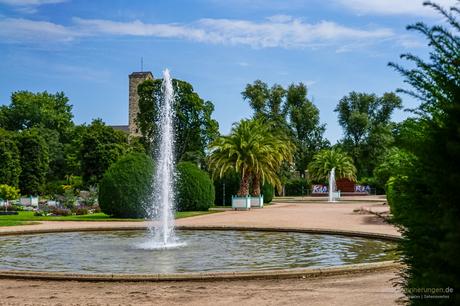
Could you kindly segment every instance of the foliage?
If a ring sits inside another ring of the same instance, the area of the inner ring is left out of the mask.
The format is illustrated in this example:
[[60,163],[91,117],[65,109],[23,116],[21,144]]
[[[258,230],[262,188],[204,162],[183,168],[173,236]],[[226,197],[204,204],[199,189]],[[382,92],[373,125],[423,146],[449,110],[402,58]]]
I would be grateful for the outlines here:
[[88,190],[86,191],[80,191],[80,196],[84,205],[87,206],[93,206],[97,205],[98,193],[98,188],[95,186],[90,186]]
[[215,194],[213,184],[207,173],[201,170],[194,164],[190,162],[181,162],[177,164],[177,169],[179,176],[177,187],[177,211],[206,211],[214,204]]
[[264,184],[262,187],[262,192],[264,203],[270,203],[273,199],[273,198],[275,191],[273,186],[269,184]]
[[281,85],[275,84],[269,89],[268,85],[260,80],[256,80],[253,84],[247,84],[244,91],[241,93],[244,99],[248,101],[250,106],[254,111],[254,118],[265,120],[269,122],[279,129],[279,128],[286,129],[286,117],[287,109],[285,100],[286,94],[286,90]]
[[285,187],[285,196],[303,196],[307,195],[307,191],[309,187],[308,180],[304,178],[293,178],[286,182]]
[[[460,13],[460,8],[451,8],[450,12],[434,4],[426,3],[441,13],[449,24],[429,26],[423,23],[417,23],[407,28],[421,33],[427,40],[431,51],[428,59],[423,59],[411,54],[403,54],[402,58],[414,64],[413,68],[407,68],[391,63],[390,65],[402,74],[413,90],[400,90],[421,100],[421,104],[414,112],[418,117],[405,125],[418,132],[412,137],[402,137],[402,147],[415,156],[412,166],[408,167],[407,171],[389,180],[388,185],[389,200],[393,216],[393,221],[400,226],[403,239],[399,245],[406,268],[403,274],[405,291],[409,297],[412,288],[454,288],[454,293],[449,295],[449,299],[436,299],[437,304],[460,305],[460,262],[457,257],[460,252],[460,194],[457,189],[460,178],[460,88],[460,22],[457,17]],[[432,300],[412,299],[411,304],[426,304]]]
[[346,178],[352,181],[356,181],[356,169],[351,158],[340,150],[338,149],[332,149],[330,150],[323,150],[318,153],[314,156],[313,161],[309,164],[308,168],[310,179],[314,181],[321,182],[328,180],[331,169],[335,167],[335,178],[338,179],[342,178]]
[[286,100],[288,109],[289,125],[293,135],[294,142],[297,148],[295,159],[296,170],[303,176],[308,165],[312,160],[315,153],[330,146],[329,141],[323,138],[323,135],[325,131],[325,124],[320,124],[319,111],[317,107],[307,98],[307,87],[302,83],[297,84],[299,85],[292,84],[288,87]]
[[112,164],[128,151],[128,141],[127,136],[124,132],[116,130],[104,124],[101,119],[93,121],[84,131],[82,136],[80,149],[81,169],[84,186],[94,185],[99,183],[105,172],[110,166]]
[[70,209],[68,208],[63,208],[53,207],[50,212],[51,212],[52,215],[57,216],[70,216],[72,213]]
[[391,130],[392,125],[390,119],[394,110],[402,107],[401,99],[395,93],[386,93],[381,97],[371,94],[352,92],[340,100],[335,110],[338,114],[340,124],[344,130],[345,137],[342,141],[342,147],[353,159],[354,163],[357,167],[359,176],[367,176],[371,175],[374,168],[379,162],[386,149],[393,144],[393,140]]
[[233,126],[232,130],[229,136],[220,136],[211,146],[211,154],[209,160],[209,165],[214,178],[220,178],[229,172],[237,172],[241,178],[240,188],[237,195],[244,196],[249,195],[249,184],[252,176],[253,190],[255,196],[260,195],[260,187],[261,183],[267,182],[280,188],[281,184],[277,172],[284,161],[292,162],[293,153],[295,148],[290,141],[281,135],[273,134],[269,124],[259,119],[243,120]]
[[[211,117],[214,110],[214,105],[209,101],[204,101],[194,90],[191,84],[184,81],[173,79],[173,87],[176,95],[174,104],[175,116],[175,132],[176,138],[175,143],[176,155],[177,161],[185,161],[202,162],[205,155],[205,149],[211,141],[215,139],[218,135],[218,122]],[[145,143],[150,149],[154,148],[158,138],[156,122],[158,122],[159,110],[162,106],[163,100],[163,96],[161,92],[162,80],[158,79],[156,80],[148,80],[139,85],[138,89],[139,99],[139,112],[137,121]]]
[[[240,176],[235,172],[228,172],[221,178],[216,179],[214,182],[214,186],[216,195],[215,200],[215,205],[220,206],[230,206],[232,203],[232,197],[238,193],[240,186]],[[262,185],[262,190],[261,192],[264,197],[264,203],[268,203],[272,201],[275,191],[273,186],[267,183]],[[224,198],[223,190],[223,186],[225,183],[225,200],[223,203],[223,196]],[[253,192],[250,187],[250,193],[254,193]]]
[[20,196],[19,192],[20,192],[18,188],[4,184],[0,184],[0,199],[5,200],[14,200],[19,198]]
[[[290,137],[292,142],[296,145],[296,151],[294,157],[296,169],[303,175],[314,154],[319,150],[329,146],[329,142],[323,138],[325,129],[325,125],[319,123],[319,110],[307,97],[307,87],[302,83],[297,84],[292,84],[286,89],[275,83],[270,89],[267,84],[257,79],[253,84],[247,84],[245,89],[242,93],[243,98],[248,101],[249,105],[254,111],[254,118],[264,120],[269,123],[273,130],[278,134],[282,133]],[[288,178],[289,173],[279,173],[279,176]],[[281,168],[286,170],[286,165]]]
[[[69,142],[63,143],[63,147],[65,162],[65,169],[64,171],[66,175],[75,175],[82,176],[82,170],[81,152],[83,136],[87,133],[88,126],[86,125],[77,125],[69,130]],[[64,177],[61,177],[60,180],[64,179]]]
[[386,154],[383,160],[383,162],[374,169],[374,176],[379,187],[380,186],[385,186],[390,177],[394,176],[400,173],[406,173],[408,168],[413,167],[413,155],[405,150],[396,147],[390,149]]
[[87,208],[80,208],[82,207],[78,208],[75,210],[75,214],[78,215],[87,215],[89,211],[88,210]]
[[22,131],[31,128],[44,128],[56,131],[62,136],[67,132],[65,131],[73,125],[72,120],[73,116],[71,112],[72,108],[67,97],[61,91],[55,94],[51,94],[47,92],[35,93],[27,91],[17,91],[12,94],[11,99],[11,105],[0,107],[0,127],[8,130],[17,131]]
[[14,134],[1,129],[0,130],[0,184],[6,184],[17,187],[19,184],[19,177],[21,172],[20,157],[19,150],[17,146],[17,140]]
[[76,197],[74,189],[70,188],[64,188],[64,191],[63,195],[59,195],[57,198],[65,208],[72,209],[74,208],[76,203],[77,197]]
[[52,197],[56,195],[63,195],[65,191],[64,187],[65,185],[65,181],[49,181],[51,182],[47,182],[44,189],[44,194]]
[[[237,172],[229,172],[224,175],[220,179],[219,177],[214,180],[215,196],[215,205],[224,206],[230,206],[232,201],[232,195],[236,195],[239,189],[240,185],[240,177]],[[225,200],[224,197],[224,187],[225,189]]]
[[32,129],[24,131],[20,134],[19,145],[21,160],[21,170],[19,186],[22,194],[29,195],[36,195],[41,194],[44,190],[49,167],[49,162],[48,147],[46,142],[37,129]]
[[51,181],[58,180],[64,178],[66,169],[66,162],[64,150],[64,145],[60,138],[58,131],[45,128],[37,128],[37,132],[41,135],[47,144],[49,160],[49,164],[47,176],[47,180]]
[[129,153],[110,166],[104,175],[99,186],[99,204],[102,211],[110,216],[124,218],[136,218],[145,216],[145,211],[143,206],[146,201],[151,190],[151,183],[153,171],[153,161],[147,155],[140,153]]

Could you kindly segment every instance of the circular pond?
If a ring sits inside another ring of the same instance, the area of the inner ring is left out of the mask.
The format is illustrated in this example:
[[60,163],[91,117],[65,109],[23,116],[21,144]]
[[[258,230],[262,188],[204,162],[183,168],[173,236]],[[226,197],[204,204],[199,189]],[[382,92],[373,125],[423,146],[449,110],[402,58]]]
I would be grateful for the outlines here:
[[150,237],[146,231],[83,232],[26,235],[22,236],[0,236],[0,270],[17,270],[90,273],[137,274],[218,271],[240,271],[335,266],[349,264],[374,262],[395,259],[394,243],[390,242],[360,238],[328,235],[280,232],[194,230],[182,230],[175,232],[180,241],[186,241],[184,245],[176,248],[150,250],[142,248]]

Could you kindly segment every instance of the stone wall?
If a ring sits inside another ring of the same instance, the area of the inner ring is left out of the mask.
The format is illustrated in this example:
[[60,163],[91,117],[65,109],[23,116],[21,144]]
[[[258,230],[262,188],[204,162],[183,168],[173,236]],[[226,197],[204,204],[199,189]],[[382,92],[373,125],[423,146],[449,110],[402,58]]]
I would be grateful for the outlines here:
[[134,72],[129,75],[129,134],[133,136],[139,136],[141,135],[136,122],[137,115],[139,111],[139,105],[138,107],[139,98],[137,90],[138,85],[148,79],[153,80],[153,74],[150,72]]

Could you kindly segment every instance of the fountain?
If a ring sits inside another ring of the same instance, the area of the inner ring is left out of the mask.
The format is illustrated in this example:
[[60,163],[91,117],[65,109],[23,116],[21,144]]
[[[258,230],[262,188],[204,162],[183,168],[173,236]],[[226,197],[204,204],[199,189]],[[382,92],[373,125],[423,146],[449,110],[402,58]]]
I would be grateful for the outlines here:
[[154,148],[151,153],[155,161],[155,171],[152,184],[153,189],[150,199],[150,204],[149,219],[153,221],[149,229],[152,235],[152,240],[143,245],[144,248],[154,249],[161,248],[168,248],[180,245],[175,237],[174,224],[174,220],[175,194],[174,189],[176,174],[175,169],[174,150],[175,136],[173,123],[174,115],[174,111],[173,107],[174,101],[174,91],[170,74],[168,69],[163,70],[162,95],[163,99],[159,103],[159,117],[157,118],[158,134]]
[[[69,273],[70,277],[91,277],[95,275],[106,277],[113,281],[114,274],[125,275],[156,275],[160,274],[205,272],[214,275],[224,272],[239,273],[267,271],[281,269],[338,266],[359,263],[369,263],[395,259],[397,255],[386,251],[395,248],[394,243],[355,237],[337,236],[289,231],[274,228],[273,232],[241,230],[179,230],[175,233],[174,224],[174,208],[175,198],[174,187],[176,178],[174,152],[174,92],[169,70],[163,72],[162,98],[159,102],[160,115],[157,119],[158,133],[152,154],[155,160],[155,171],[152,183],[153,190],[148,201],[148,215],[152,221],[149,230],[129,231],[125,230],[92,232],[77,232],[15,236],[0,236],[0,275],[9,271],[16,273],[24,273],[46,271],[46,276],[54,272]],[[329,184],[329,200],[334,202],[335,178],[335,167],[330,171]],[[286,252],[292,255],[286,257]]]
[[327,202],[336,202],[335,191],[336,187],[335,176],[335,167],[331,169],[329,176],[329,201]]

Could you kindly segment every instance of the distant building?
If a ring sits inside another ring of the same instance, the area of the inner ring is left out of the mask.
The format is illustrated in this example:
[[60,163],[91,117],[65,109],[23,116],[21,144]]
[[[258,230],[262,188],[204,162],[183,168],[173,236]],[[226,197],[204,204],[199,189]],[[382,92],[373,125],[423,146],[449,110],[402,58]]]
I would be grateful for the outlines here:
[[129,133],[130,136],[141,136],[139,129],[136,122],[137,115],[139,111],[139,96],[137,90],[138,85],[147,80],[153,80],[154,78],[152,73],[148,71],[144,72],[134,72],[129,75],[129,116],[128,125],[116,125],[110,126],[117,130],[121,130]]
[[136,121],[137,115],[139,111],[139,96],[137,90],[138,85],[147,80],[153,80],[154,78],[152,72],[134,72],[129,75],[129,131],[130,135],[140,136],[140,132],[137,125]]

